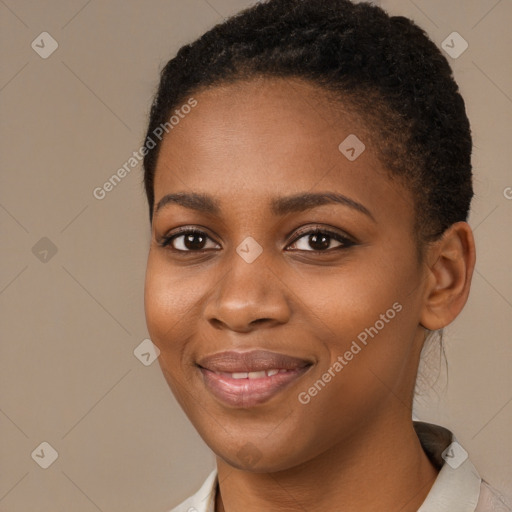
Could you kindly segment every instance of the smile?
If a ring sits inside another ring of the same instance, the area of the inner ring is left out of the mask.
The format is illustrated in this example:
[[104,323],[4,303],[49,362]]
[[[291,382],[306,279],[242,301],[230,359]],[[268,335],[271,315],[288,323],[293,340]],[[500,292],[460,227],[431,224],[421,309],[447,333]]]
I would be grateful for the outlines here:
[[266,402],[283,390],[309,370],[312,365],[309,361],[278,353],[260,350],[254,350],[249,352],[238,352],[234,351],[224,352],[201,359],[197,365],[201,372],[206,389],[217,399],[225,405],[240,408],[249,408]]

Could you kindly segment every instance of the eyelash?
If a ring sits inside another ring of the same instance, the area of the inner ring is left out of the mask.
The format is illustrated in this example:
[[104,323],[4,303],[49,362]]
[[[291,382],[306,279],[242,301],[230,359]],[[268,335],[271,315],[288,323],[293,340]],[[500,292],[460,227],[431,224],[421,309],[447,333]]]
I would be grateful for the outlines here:
[[[337,249],[346,249],[356,244],[347,237],[325,228],[315,227],[304,231],[299,230],[298,235],[289,245],[293,245],[299,240],[307,235],[319,234],[323,234],[341,243],[342,245],[334,248],[322,250],[293,250],[311,253],[322,254],[329,253]],[[176,253],[201,253],[212,249],[187,250],[176,249],[171,245],[174,240],[182,236],[192,234],[212,239],[205,232],[195,228],[185,227],[174,233],[163,237],[158,243],[162,247],[164,247]]]

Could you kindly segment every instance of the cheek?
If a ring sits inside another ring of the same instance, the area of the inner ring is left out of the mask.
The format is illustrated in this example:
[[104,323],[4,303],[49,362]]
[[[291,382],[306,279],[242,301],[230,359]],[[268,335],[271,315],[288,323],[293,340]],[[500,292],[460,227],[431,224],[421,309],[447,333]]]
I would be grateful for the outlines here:
[[148,260],[145,281],[144,298],[146,322],[151,339],[160,350],[164,359],[167,352],[175,353],[181,350],[186,337],[191,332],[190,321],[195,312],[194,308],[203,292],[200,285],[196,280],[186,279],[178,269],[170,267],[163,256],[151,251]]
[[308,279],[300,280],[294,284],[294,295],[302,297],[302,309],[310,317],[308,321],[316,324],[317,354],[323,354],[318,370],[310,377],[305,390],[324,376],[328,382],[324,388],[330,388],[331,392],[325,392],[320,382],[318,386],[326,402],[333,400],[339,403],[366,400],[373,394],[380,397],[387,385],[392,388],[414,358],[413,347],[418,325],[418,314],[419,304],[415,304],[418,295],[410,292],[418,288],[419,273],[410,257],[401,261],[397,254],[386,259],[384,254],[377,255],[366,261],[359,260],[357,264],[349,264],[330,273],[329,278]]
[[[386,331],[397,315],[397,306],[393,309],[393,304],[403,301],[408,291],[407,283],[411,282],[412,274],[406,275],[403,269],[398,270],[381,261],[377,264],[371,261],[366,264],[362,262],[331,270],[328,276],[320,275],[316,278],[312,275],[288,285],[293,288],[294,295],[301,298],[302,307],[305,312],[311,312],[311,319],[316,318],[320,328],[324,328],[330,345],[336,345],[336,349],[342,349],[345,343],[353,339],[376,323],[379,331]],[[380,315],[384,315],[383,321]]]
[[150,250],[147,265],[144,292],[144,299],[146,322],[149,334],[152,341],[160,350],[158,361],[163,374],[175,397],[185,411],[189,400],[189,381],[191,377],[184,364],[187,360],[188,339],[194,330],[193,326],[197,325],[196,312],[202,290],[201,283],[196,280],[184,278],[184,273],[177,268],[172,268],[162,255]]

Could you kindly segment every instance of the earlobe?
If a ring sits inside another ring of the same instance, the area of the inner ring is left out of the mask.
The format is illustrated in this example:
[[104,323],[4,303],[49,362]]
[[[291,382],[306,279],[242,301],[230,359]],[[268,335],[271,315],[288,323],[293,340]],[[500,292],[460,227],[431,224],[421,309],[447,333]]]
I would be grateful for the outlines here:
[[425,289],[423,307],[420,322],[422,326],[430,330],[436,330],[444,327],[453,321],[463,308],[468,298],[476,257],[475,245],[471,227],[465,222],[456,222],[446,230],[441,239],[429,247],[427,256],[428,274]]

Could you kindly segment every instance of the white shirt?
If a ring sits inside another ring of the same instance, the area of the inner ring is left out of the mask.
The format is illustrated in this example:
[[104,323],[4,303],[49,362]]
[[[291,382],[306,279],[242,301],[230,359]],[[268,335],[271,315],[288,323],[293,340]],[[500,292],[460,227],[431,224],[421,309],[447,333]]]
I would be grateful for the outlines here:
[[[440,470],[431,490],[417,512],[511,512],[511,508],[505,504],[505,498],[501,496],[485,482],[481,478],[468,457],[467,453],[457,441],[451,432],[443,427],[422,422],[414,421],[414,426],[423,448],[429,458]],[[169,512],[215,512],[215,503],[218,481],[217,469],[214,469],[197,492]]]

